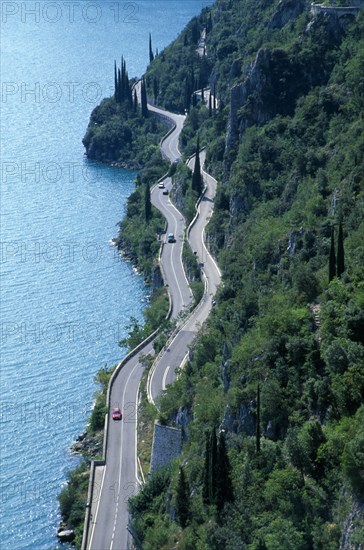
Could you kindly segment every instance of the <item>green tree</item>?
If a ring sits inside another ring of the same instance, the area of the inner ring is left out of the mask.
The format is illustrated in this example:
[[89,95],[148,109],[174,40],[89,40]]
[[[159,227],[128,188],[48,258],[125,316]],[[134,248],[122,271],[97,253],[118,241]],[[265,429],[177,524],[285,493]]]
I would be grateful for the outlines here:
[[154,56],[152,46],[152,40],[151,33],[149,33],[149,60],[151,64],[154,59]]
[[115,101],[118,101],[118,77],[116,61],[114,61],[114,97]]
[[201,195],[203,187],[203,182],[202,178],[200,160],[199,137],[197,137],[197,141],[195,157],[195,162],[192,180],[192,189],[197,192],[198,196]]
[[150,186],[148,182],[146,183],[145,192],[145,219],[148,224],[151,219],[152,217],[152,210],[151,199]]
[[215,503],[216,496],[217,480],[218,475],[217,471],[218,453],[216,432],[215,427],[210,433],[206,433],[206,440],[205,455],[203,479],[203,492],[202,490],[203,501],[207,506]]
[[190,496],[189,485],[184,473],[183,467],[180,467],[179,472],[179,476],[177,488],[176,501],[176,511],[179,522],[183,530],[187,525],[191,517],[190,500]]
[[211,440],[210,433],[206,432],[205,437],[206,438],[205,445],[204,471],[203,472],[203,488],[202,493],[203,501],[206,505],[210,504],[210,475],[211,453]]
[[338,235],[337,256],[337,276],[340,277],[345,270],[344,252],[343,231],[342,224],[340,221]]
[[334,230],[332,227],[331,232],[331,242],[330,246],[329,265],[329,282],[331,282],[336,275],[336,260],[335,251],[334,234]]
[[210,476],[209,491],[210,503],[215,503],[216,496],[217,476],[217,441],[216,430],[214,427],[211,434],[211,443],[210,466]]
[[159,84],[158,79],[155,75],[153,78],[153,94],[156,102],[159,94]]
[[362,499],[364,496],[364,405],[362,405],[357,412],[354,421],[352,438],[348,441],[343,454],[342,460],[344,471],[351,483],[353,489],[357,496]]
[[260,451],[261,427],[260,429],[260,386],[258,382],[257,393],[257,400],[256,421],[256,452],[259,453]]
[[297,429],[289,429],[286,440],[286,445],[288,452],[289,457],[292,465],[299,470],[301,474],[302,480],[304,483],[304,473],[309,463],[309,458],[307,454],[307,451],[303,443],[300,439]]
[[122,101],[122,93],[121,76],[121,72],[120,68],[118,68],[117,73],[117,103],[121,103]]
[[141,83],[141,108],[142,116],[146,118],[148,117],[147,94],[146,96],[146,86],[144,77],[143,76]]
[[189,111],[191,104],[191,99],[192,91],[191,86],[190,79],[187,75],[185,82],[185,100],[184,102],[185,108],[188,112]]
[[305,423],[300,431],[299,438],[303,445],[305,454],[309,462],[307,465],[307,472],[317,479],[323,474],[321,464],[317,461],[317,457],[319,448],[326,440],[321,424],[318,420],[313,420]]
[[225,434],[221,430],[219,437],[217,457],[217,467],[216,490],[216,503],[218,512],[221,512],[226,502],[233,502],[234,496],[231,475],[231,468],[226,446]]

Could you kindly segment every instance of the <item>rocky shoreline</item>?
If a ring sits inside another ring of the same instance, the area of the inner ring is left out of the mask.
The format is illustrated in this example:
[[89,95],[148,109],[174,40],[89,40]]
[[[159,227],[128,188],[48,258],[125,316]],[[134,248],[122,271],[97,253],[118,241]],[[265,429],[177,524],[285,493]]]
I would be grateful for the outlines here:
[[75,534],[73,530],[68,528],[68,527],[64,522],[60,522],[60,526],[57,531],[57,536],[60,542],[63,543],[71,542],[75,539]]
[[141,164],[135,161],[127,161],[117,162],[113,161],[106,164],[108,164],[112,167],[121,168],[129,170],[140,170],[144,167]]
[[[119,238],[116,237],[111,239],[111,243],[117,248],[121,258],[131,263],[134,271],[139,275],[143,274],[142,268],[138,262],[136,254],[129,252],[122,248]],[[144,278],[144,282],[147,286],[150,283],[147,278]]]
[[145,167],[141,163],[134,160],[120,161],[101,159],[96,156],[91,156],[84,152],[84,156],[89,160],[95,162],[99,162],[104,165],[107,165],[111,167],[120,168],[128,170],[138,171],[143,169]]
[[[88,459],[92,459],[98,456],[102,453],[103,441],[103,432],[99,432],[96,436],[90,437],[87,432],[83,432],[78,435],[74,443],[70,447],[70,453],[73,455],[80,455]],[[62,519],[57,530],[57,537],[61,543],[66,543],[74,541],[75,535],[73,530]]]
[[71,445],[70,450],[72,454],[80,454],[84,456],[90,457],[94,457],[98,455],[102,450],[102,438],[96,437],[92,437],[88,436],[87,432],[83,432],[77,437],[75,442]]

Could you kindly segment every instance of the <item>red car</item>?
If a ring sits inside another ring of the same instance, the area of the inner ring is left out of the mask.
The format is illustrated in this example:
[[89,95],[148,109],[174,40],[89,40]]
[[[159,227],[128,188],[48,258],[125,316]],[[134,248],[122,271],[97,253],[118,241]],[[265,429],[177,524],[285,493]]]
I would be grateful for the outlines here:
[[121,420],[122,418],[122,414],[120,408],[116,407],[114,407],[112,413],[112,419],[115,420]]

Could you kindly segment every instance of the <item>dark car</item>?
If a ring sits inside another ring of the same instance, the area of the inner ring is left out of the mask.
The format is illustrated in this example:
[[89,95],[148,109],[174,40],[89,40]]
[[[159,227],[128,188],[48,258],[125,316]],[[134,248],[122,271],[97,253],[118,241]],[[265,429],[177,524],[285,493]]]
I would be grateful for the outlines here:
[[164,195],[168,195],[169,193],[168,189],[165,188],[162,193]]
[[175,243],[176,241],[175,237],[173,233],[169,233],[167,238],[167,242],[170,243]]
[[119,407],[114,407],[112,413],[112,419],[115,420],[120,420],[122,419],[122,415],[121,411]]

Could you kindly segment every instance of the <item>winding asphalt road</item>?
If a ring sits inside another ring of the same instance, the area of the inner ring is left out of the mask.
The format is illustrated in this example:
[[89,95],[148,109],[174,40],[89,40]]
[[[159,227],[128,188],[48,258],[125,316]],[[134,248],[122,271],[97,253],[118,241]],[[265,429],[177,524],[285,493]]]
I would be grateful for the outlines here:
[[[91,509],[91,519],[86,547],[91,550],[127,550],[130,546],[130,536],[127,529],[129,517],[127,507],[128,498],[137,492],[140,484],[137,461],[137,440],[136,436],[138,396],[140,380],[143,373],[143,367],[140,361],[141,355],[153,354],[153,345],[149,343],[123,366],[116,377],[111,391],[106,446],[106,464],[95,468],[94,492]],[[175,379],[176,369],[182,362],[199,327],[207,317],[212,305],[212,297],[220,281],[220,273],[214,261],[209,254],[203,242],[204,227],[211,215],[216,185],[216,181],[204,173],[207,190],[199,205],[199,215],[189,232],[190,243],[204,265],[207,292],[196,313],[190,316],[180,332],[174,337],[173,341],[157,363],[152,378],[152,394],[154,398],[170,383]],[[167,220],[167,233],[172,232],[176,235],[176,244],[163,243],[161,257],[161,264],[165,281],[171,294],[173,304],[172,315],[175,319],[182,311],[192,303],[192,297],[182,265],[182,250],[186,221],[159,187],[154,185],[151,195],[153,204],[164,214]],[[156,111],[174,121],[175,128],[162,144],[163,154],[173,162],[180,154],[178,147],[178,139],[185,117],[160,110],[149,105],[150,110]],[[123,411],[123,420],[118,422],[111,420],[111,409],[117,406]],[[164,187],[171,188],[171,178],[165,178]]]
[[[189,349],[201,326],[207,318],[213,306],[213,297],[221,281],[221,272],[205,245],[204,229],[212,214],[217,181],[203,170],[203,175],[205,186],[205,191],[199,203],[197,215],[189,227],[187,236],[192,249],[196,254],[203,272],[205,285],[205,292],[202,300],[198,306],[192,313],[169,344],[166,351],[158,357],[158,361],[153,365],[151,373],[148,379],[148,395],[149,401],[155,404],[158,397],[168,384],[172,383],[177,375],[177,370],[188,357]],[[205,150],[200,155],[201,166],[205,161]],[[193,157],[188,164],[193,171],[195,159]]]

